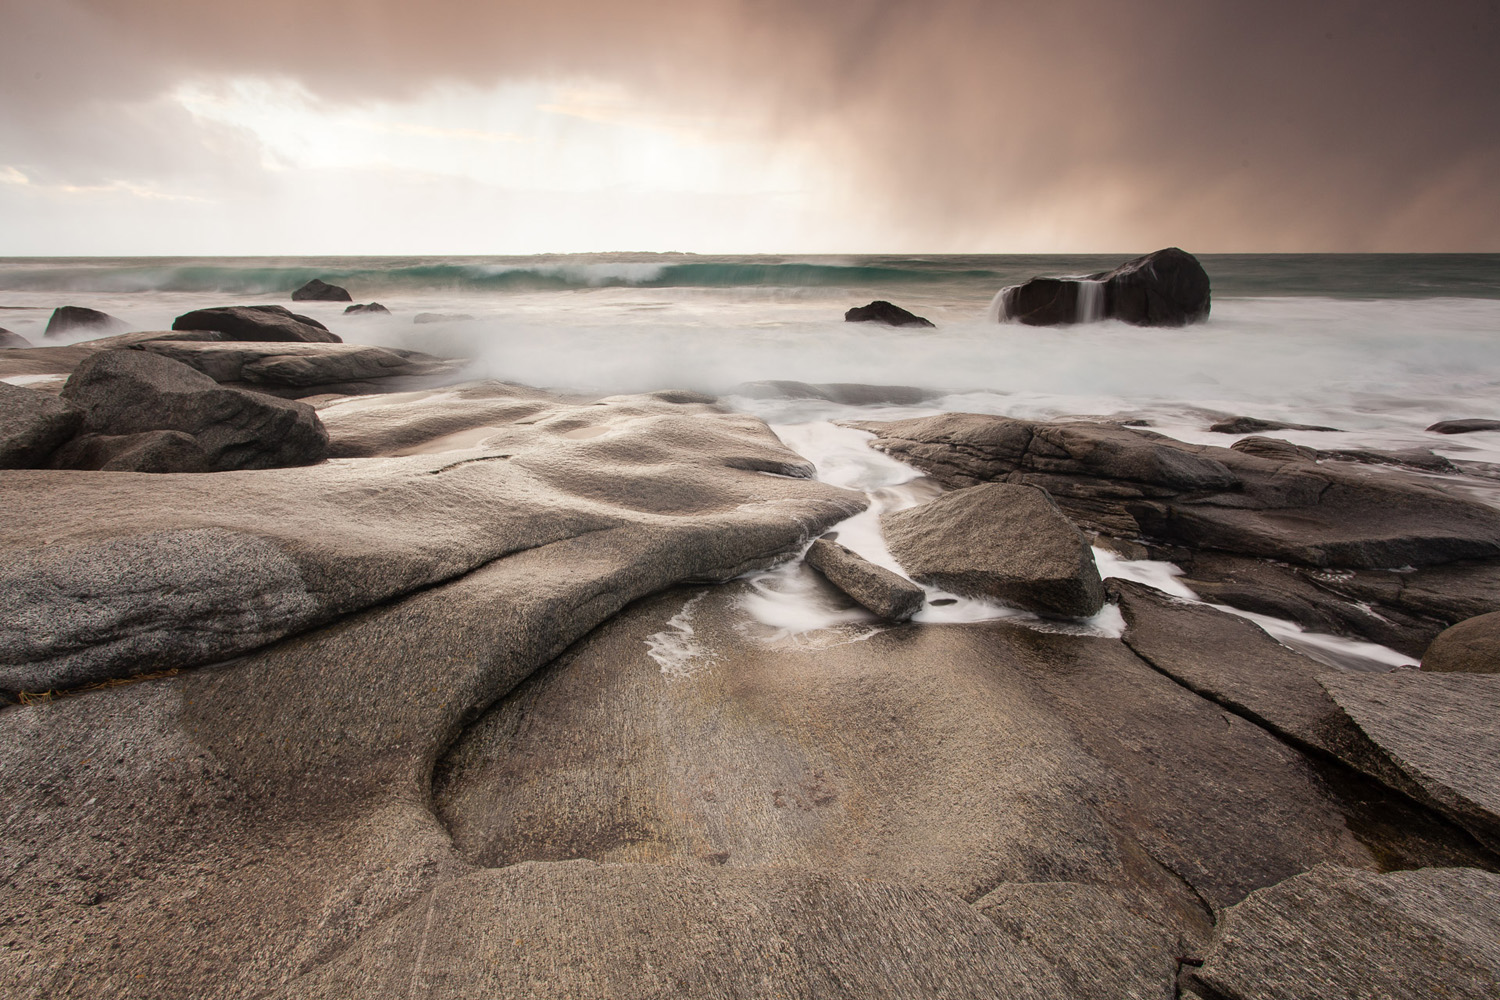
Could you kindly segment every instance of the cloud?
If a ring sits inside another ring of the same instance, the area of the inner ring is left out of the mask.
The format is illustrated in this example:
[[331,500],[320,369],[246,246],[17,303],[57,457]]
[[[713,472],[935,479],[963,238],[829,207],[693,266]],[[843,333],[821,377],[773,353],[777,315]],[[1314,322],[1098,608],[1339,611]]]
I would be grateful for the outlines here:
[[[1500,83],[1500,9],[1479,0],[1420,5],[1383,0],[1240,4],[1186,0],[853,0],[812,4],[799,0],[558,0],[544,5],[466,0],[267,0],[251,5],[182,0],[0,0],[7,32],[0,40],[1,134],[8,161],[32,175],[85,186],[122,178],[147,187],[254,185],[255,137],[163,106],[159,99],[187,79],[294,79],[320,100],[346,108],[420,101],[436,87],[485,88],[511,82],[591,83],[596,92],[555,106],[596,122],[653,123],[707,136],[703,123],[733,122],[732,134],[766,149],[815,150],[843,195],[832,216],[881,241],[847,250],[1137,250],[1176,242],[1199,250],[1500,250],[1500,193],[1483,180],[1500,172],[1500,135],[1494,127]],[[434,130],[507,134],[484,123],[407,121],[414,139]]]

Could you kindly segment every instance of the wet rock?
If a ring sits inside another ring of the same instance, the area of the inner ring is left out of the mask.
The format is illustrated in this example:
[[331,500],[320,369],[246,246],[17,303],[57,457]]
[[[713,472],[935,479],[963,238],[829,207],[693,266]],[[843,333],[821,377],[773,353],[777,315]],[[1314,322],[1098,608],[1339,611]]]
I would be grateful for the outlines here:
[[739,384],[730,393],[755,398],[819,399],[851,405],[916,405],[939,396],[942,392],[909,386],[887,385],[870,385],[858,383],[834,383],[812,384],[803,382],[782,380],[767,380]]
[[1318,680],[1350,718],[1422,792],[1425,800],[1493,849],[1500,847],[1500,733],[1493,722],[1500,711],[1500,674],[1439,673],[1407,670],[1383,674],[1324,674]]
[[372,302],[367,304],[356,304],[348,306],[344,311],[346,315],[351,314],[389,314],[391,310],[377,302]]
[[1500,420],[1476,418],[1448,420],[1435,423],[1426,428],[1427,431],[1444,434],[1460,434],[1481,431],[1500,430]]
[[50,317],[44,333],[44,338],[58,337],[79,332],[85,332],[102,335],[123,329],[128,325],[124,321],[98,310],[85,307],[71,306],[64,306],[56,308]]
[[52,454],[74,435],[82,423],[83,415],[79,409],[49,393],[0,381],[0,469],[38,468],[44,466]]
[[1319,450],[1315,457],[1321,461],[1345,461],[1376,465],[1391,465],[1429,472],[1452,474],[1461,471],[1451,461],[1426,449],[1411,449],[1400,451],[1387,451],[1364,449]]
[[193,435],[175,430],[157,430],[123,435],[85,434],[75,438],[59,449],[50,462],[51,468],[96,471],[156,473],[196,473],[213,471],[212,463]]
[[976,909],[997,924],[1013,946],[1033,948],[1044,956],[1066,984],[1065,996],[1082,1000],[1119,1000],[1123,998],[1173,1000],[1177,969],[1178,942],[1176,936],[1132,913],[1097,887],[1067,882],[1005,883],[974,903]]
[[1305,1000],[1344,1000],[1351,997],[1378,997],[1390,1000],[1424,1000],[1435,997],[1474,1000],[1494,997],[1500,984],[1500,876],[1471,868],[1437,868],[1379,874],[1324,865],[1279,885],[1259,891],[1226,912],[1202,967],[1192,977],[1205,994],[1230,1000],[1267,1000],[1289,996]]
[[1041,488],[1006,484],[992,484],[951,492],[916,508],[885,514],[880,521],[891,551],[911,577],[966,596],[994,599],[1046,614],[1083,618],[1097,613],[1103,605],[1103,589],[1091,551],[1083,536]]
[[883,618],[895,621],[905,621],[922,608],[925,598],[923,589],[889,570],[871,563],[845,547],[827,539],[818,539],[809,549],[805,556],[806,562],[857,603]]
[[898,327],[908,326],[923,327],[934,327],[933,323],[885,300],[875,300],[862,307],[854,307],[846,311],[844,318],[846,322],[875,322]]
[[322,301],[349,302],[353,299],[347,290],[339,286],[326,283],[315,277],[291,293],[291,300],[296,301]]
[[1243,416],[1237,416],[1215,423],[1208,428],[1212,432],[1227,434],[1258,434],[1266,431],[1281,430],[1327,432],[1338,432],[1337,428],[1324,426],[1293,423]]
[[1444,631],[1435,638],[1422,657],[1421,669],[1425,671],[1475,673],[1500,673],[1500,612],[1493,612],[1460,622]]
[[177,431],[193,436],[211,471],[272,468],[317,463],[327,457],[327,435],[311,406],[221,386],[201,372],[173,360],[144,351],[126,350],[95,353],[78,366],[62,390],[62,397],[85,411],[84,428],[91,433],[115,436],[155,431]]
[[448,366],[442,359],[416,352],[348,344],[297,344],[253,342],[181,343],[168,341],[154,341],[140,345],[141,349],[193,367],[219,382],[243,382],[301,386],[329,384],[404,375],[425,375],[447,370]]
[[1000,319],[1032,325],[1059,325],[1103,319],[1115,319],[1142,326],[1179,326],[1207,319],[1210,308],[1210,281],[1205,271],[1195,257],[1177,248],[1169,248],[1123,263],[1113,270],[1079,278],[1037,278],[1001,291]]
[[1278,461],[1316,461],[1320,454],[1318,449],[1296,445],[1286,440],[1252,435],[1241,439],[1230,445],[1231,450],[1258,457]]
[[215,331],[234,341],[340,343],[340,339],[314,318],[294,313],[279,305],[219,307],[196,310],[177,317],[173,324],[173,331]]
[[0,328],[0,349],[30,348],[34,346],[27,339],[6,329]]

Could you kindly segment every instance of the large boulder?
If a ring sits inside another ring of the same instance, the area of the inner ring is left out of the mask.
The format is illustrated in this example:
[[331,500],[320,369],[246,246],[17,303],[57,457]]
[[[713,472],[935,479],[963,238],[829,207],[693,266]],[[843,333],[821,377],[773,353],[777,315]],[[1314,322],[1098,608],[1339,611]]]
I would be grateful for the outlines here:
[[845,322],[875,322],[898,327],[906,326],[933,327],[933,323],[885,300],[875,300],[862,307],[853,307],[845,312]]
[[33,345],[23,337],[8,330],[0,328],[0,349],[8,349],[31,348]]
[[89,433],[116,436],[155,431],[177,431],[193,436],[211,470],[257,469],[314,464],[328,457],[328,436],[311,405],[217,385],[213,379],[184,364],[145,351],[125,350],[95,353],[78,366],[62,390],[62,397],[85,411],[84,426]]
[[51,455],[75,434],[84,416],[80,410],[52,394],[0,381],[0,469],[35,468],[44,466]]
[[1169,248],[1125,262],[1112,270],[1083,277],[1041,277],[1001,290],[999,317],[1002,321],[1016,321],[1029,325],[1057,325],[1111,319],[1142,326],[1179,326],[1204,320],[1210,315],[1210,279],[1195,257],[1177,248]]
[[1500,875],[1471,868],[1429,868],[1380,874],[1321,864],[1307,873],[1254,893],[1224,914],[1202,966],[1188,976],[1204,995],[1227,1000],[1342,1000],[1359,997],[1387,1000],[1492,1000],[1500,990]]
[[192,343],[154,340],[140,345],[140,349],[189,365],[219,382],[244,382],[299,386],[321,385],[395,376],[431,374],[448,368],[442,359],[416,352],[360,345],[244,342]]
[[1044,614],[1083,618],[1097,613],[1104,603],[1104,591],[1089,545],[1080,531],[1057,507],[1045,490],[1025,485],[993,484],[955,491],[921,506],[884,515],[881,523],[891,552],[913,579],[939,586],[961,595],[1002,601]]
[[187,313],[175,318],[172,329],[179,331],[215,331],[235,341],[337,343],[342,341],[314,318],[293,313],[280,305],[262,305],[206,308]]
[[126,322],[103,312],[91,308],[75,306],[64,306],[56,308],[50,318],[44,333],[45,338],[59,337],[78,332],[84,332],[101,335],[120,330],[127,326]]
[[291,293],[292,301],[322,301],[351,302],[352,298],[349,292],[342,287],[324,282],[316,277]]
[[1439,672],[1500,673],[1500,612],[1492,612],[1459,622],[1438,635],[1423,654],[1421,670]]
[[96,471],[156,473],[193,473],[213,471],[212,464],[193,435],[174,430],[156,430],[124,435],[84,434],[71,440],[56,452],[50,463],[51,468]]
[[895,621],[903,621],[920,611],[926,598],[923,589],[889,570],[874,564],[836,542],[821,538],[814,542],[805,555],[806,562],[857,603],[883,618]]

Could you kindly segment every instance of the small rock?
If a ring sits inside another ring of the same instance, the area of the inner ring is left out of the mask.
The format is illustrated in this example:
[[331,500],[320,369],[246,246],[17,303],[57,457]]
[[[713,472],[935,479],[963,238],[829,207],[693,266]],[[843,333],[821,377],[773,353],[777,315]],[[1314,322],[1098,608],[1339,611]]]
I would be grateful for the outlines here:
[[1291,423],[1244,416],[1238,416],[1212,424],[1209,429],[1212,432],[1228,434],[1254,434],[1274,430],[1313,431],[1318,432],[1337,432],[1339,429],[1325,426]]
[[0,468],[41,468],[55,450],[64,444],[76,431],[84,419],[81,411],[52,394],[0,381]]
[[[212,471],[280,467],[313,464],[327,458],[328,436],[311,405],[226,387],[187,365],[144,351],[120,350],[95,353],[78,366],[61,392],[62,397],[85,410],[84,426],[88,432],[110,436],[133,435],[151,431],[179,431],[194,437]],[[160,444],[151,454],[161,454]]]
[[1473,868],[1429,868],[1380,874],[1324,864],[1279,884],[1254,892],[1224,913],[1203,965],[1192,976],[1203,995],[1232,1000],[1381,998],[1385,1000],[1489,1000],[1500,987],[1500,876]]
[[1020,484],[994,483],[954,491],[921,506],[884,515],[881,522],[892,553],[913,579],[940,586],[960,595],[996,599],[1045,614],[1079,617],[1095,615],[1103,606],[1104,592],[1091,550],[1079,529],[1059,510],[1045,490]]
[[923,589],[891,571],[875,565],[845,547],[825,538],[819,538],[809,549],[805,557],[806,562],[859,604],[883,618],[895,621],[905,621],[921,609],[925,598]]
[[235,341],[337,343],[342,341],[314,318],[294,313],[279,305],[207,308],[193,311],[176,318],[173,324],[174,331],[216,331]]
[[1500,430],[1500,420],[1474,418],[1439,421],[1427,427],[1426,431],[1444,434],[1457,434],[1481,431]]
[[366,304],[358,304],[350,305],[344,310],[345,314],[357,314],[374,313],[389,314],[390,310],[378,302],[373,302]]
[[851,308],[845,312],[845,322],[876,322],[898,327],[905,326],[934,327],[933,323],[885,300],[875,300],[865,306]]
[[339,301],[346,302],[353,301],[350,293],[342,287],[326,283],[316,277],[291,293],[292,301]]
[[1422,657],[1421,669],[1425,671],[1475,673],[1500,673],[1500,612],[1493,612],[1462,621],[1440,633],[1431,643]]
[[58,337],[75,331],[82,330],[103,334],[123,329],[127,325],[124,321],[103,312],[89,308],[73,306],[64,306],[56,309],[51,316],[44,334],[44,338]]
[[472,320],[474,317],[468,314],[422,313],[414,315],[413,322],[417,324],[426,324],[442,322],[452,322]]
[[0,349],[8,349],[29,348],[33,346],[30,342],[23,337],[8,330],[0,328]]

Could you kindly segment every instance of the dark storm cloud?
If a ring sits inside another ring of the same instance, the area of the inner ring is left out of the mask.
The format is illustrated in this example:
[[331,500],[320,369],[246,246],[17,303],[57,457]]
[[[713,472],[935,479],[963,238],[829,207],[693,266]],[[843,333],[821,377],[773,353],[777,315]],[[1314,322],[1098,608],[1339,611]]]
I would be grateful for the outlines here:
[[656,101],[704,112],[749,112],[768,124],[768,135],[819,144],[847,172],[857,199],[910,249],[1028,249],[996,242],[999,233],[1078,248],[1128,250],[1174,242],[1202,249],[1500,249],[1500,197],[1491,181],[1500,171],[1500,12],[1493,3],[1135,1],[1079,2],[676,0],[642,3],[564,0],[543,4],[307,0],[225,4],[168,0],[101,0],[21,5],[5,0],[0,74],[10,123],[57,170],[78,162],[87,119],[116,101],[148,96],[187,74],[286,74],[336,100],[409,95],[440,79],[476,82],[582,74],[621,82]]

